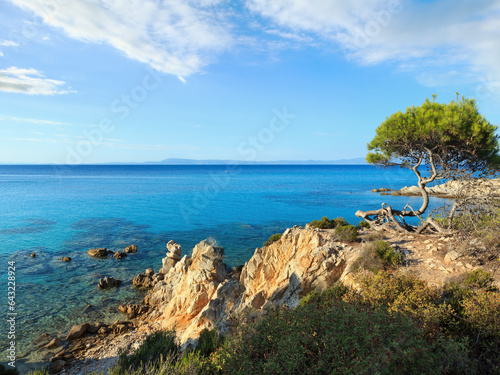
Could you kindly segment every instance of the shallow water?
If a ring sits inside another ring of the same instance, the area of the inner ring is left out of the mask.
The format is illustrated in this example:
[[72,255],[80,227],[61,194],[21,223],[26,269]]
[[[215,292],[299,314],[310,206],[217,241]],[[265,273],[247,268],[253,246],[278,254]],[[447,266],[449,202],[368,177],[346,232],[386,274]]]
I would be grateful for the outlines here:
[[[132,277],[150,267],[158,270],[165,253],[165,243],[172,239],[182,245],[184,254],[189,253],[196,243],[208,237],[214,237],[225,249],[227,265],[234,266],[246,262],[257,248],[271,235],[294,225],[301,225],[324,216],[334,217],[342,216],[355,225],[359,220],[354,214],[356,210],[378,208],[382,201],[401,208],[409,202],[416,209],[422,201],[417,197],[403,197],[381,196],[369,190],[380,187],[399,188],[416,182],[411,172],[400,169],[392,170],[363,166],[84,166],[59,169],[49,166],[0,166],[0,259],[3,266],[1,282],[7,290],[7,261],[16,261],[17,354],[27,354],[33,350],[32,341],[44,332],[65,335],[73,323],[87,321],[113,321],[117,319],[116,306],[127,301],[140,301],[143,295],[131,285]],[[89,248],[104,247],[114,251],[121,250],[131,244],[136,244],[140,251],[123,259],[93,259],[86,254]],[[97,289],[98,279],[108,275],[124,281],[117,290],[102,291]],[[0,342],[4,363],[8,339],[4,337]],[[441,205],[445,200],[431,199],[431,206]],[[5,292],[0,301],[7,312],[7,301]],[[70,256],[73,260],[66,264],[58,258]],[[89,304],[95,307],[84,315],[83,310]],[[6,320],[1,331],[6,332]],[[29,257],[35,251],[36,258]]]

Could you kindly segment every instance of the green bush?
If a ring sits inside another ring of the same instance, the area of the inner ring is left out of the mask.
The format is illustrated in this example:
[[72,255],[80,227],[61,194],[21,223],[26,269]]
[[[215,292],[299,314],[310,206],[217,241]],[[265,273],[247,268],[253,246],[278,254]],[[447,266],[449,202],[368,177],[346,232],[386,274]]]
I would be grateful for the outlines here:
[[224,374],[403,374],[465,374],[470,368],[467,352],[464,345],[451,339],[439,337],[431,341],[426,340],[422,331],[412,320],[400,314],[390,314],[384,310],[356,303],[337,302],[325,307],[324,300],[317,303],[312,301],[293,310],[285,309],[271,311],[257,322],[240,327],[239,334],[225,345],[217,353],[214,360]]
[[328,306],[339,301],[343,300],[344,297],[350,293],[350,289],[341,282],[337,282],[329,287],[323,292],[314,291],[310,293],[306,296],[301,299],[299,306],[304,306],[310,304],[315,304],[319,305]]
[[476,270],[471,272],[467,274],[463,282],[465,286],[472,288],[480,289],[495,290],[493,286],[494,280],[492,274],[481,269]]
[[341,217],[339,217],[335,219],[330,220],[325,215],[320,221],[316,220],[313,220],[309,225],[314,228],[325,229],[334,229],[338,227],[347,225],[349,224],[346,220]]
[[10,368],[5,368],[5,366],[0,364],[0,375],[18,375],[19,373],[17,369],[9,367]]
[[268,246],[277,241],[280,240],[282,235],[279,233],[272,235],[264,244],[264,246]]
[[397,266],[402,264],[404,260],[404,255],[398,252],[385,241],[378,241],[375,245],[375,252],[383,261],[392,266]]
[[159,332],[156,332],[148,336],[136,352],[128,356],[124,354],[120,355],[117,365],[114,369],[113,375],[124,375],[136,371],[143,371],[144,368],[148,368],[152,371],[160,366],[165,359],[178,356],[180,352],[180,348],[176,341],[176,336],[174,331],[163,331]]
[[352,225],[346,225],[338,227],[335,230],[336,235],[340,241],[347,242],[353,242],[358,240],[359,236],[359,234],[356,228]]
[[197,349],[196,349],[202,357],[208,357],[220,347],[222,343],[221,339],[219,338],[219,334],[217,330],[213,329],[212,330],[204,329],[201,333],[199,339]]
[[370,228],[370,224],[366,221],[365,220],[361,220],[358,225],[359,228]]

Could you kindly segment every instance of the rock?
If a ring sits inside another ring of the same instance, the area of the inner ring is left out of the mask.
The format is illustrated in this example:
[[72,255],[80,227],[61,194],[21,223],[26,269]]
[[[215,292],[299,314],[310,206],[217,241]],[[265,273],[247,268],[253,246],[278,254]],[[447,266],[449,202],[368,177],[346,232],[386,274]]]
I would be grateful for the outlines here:
[[168,257],[163,258],[162,261],[163,266],[159,271],[160,273],[167,274],[175,265],[175,264],[179,261]]
[[102,325],[101,323],[97,322],[96,323],[90,324],[91,325],[87,328],[87,332],[91,333],[93,334],[98,332]]
[[98,287],[100,289],[105,289],[117,287],[120,285],[122,281],[111,277],[110,277],[107,276],[99,280]]
[[103,335],[107,334],[111,331],[110,330],[107,326],[101,326],[98,331],[98,334]]
[[64,257],[60,258],[63,262],[68,262],[72,260],[70,257]]
[[88,254],[92,257],[101,258],[107,258],[108,254],[108,250],[105,248],[95,248],[97,249],[92,249],[88,250]]
[[154,275],[154,270],[152,268],[148,268],[147,270],[146,268],[145,274],[146,276],[151,277]]
[[44,348],[50,349],[54,349],[60,346],[61,344],[61,340],[58,338],[53,338],[49,343],[44,346]]
[[462,256],[461,254],[453,250],[449,252],[448,252],[445,257],[444,260],[445,263],[449,263],[456,260]]
[[50,334],[46,333],[44,333],[33,341],[33,344],[36,345],[43,345],[51,341],[52,340],[52,336]]
[[66,340],[74,340],[82,336],[90,326],[88,323],[82,323],[84,324],[75,325],[72,327],[66,338]]
[[169,252],[167,253],[167,257],[168,257],[175,260],[181,260],[182,256],[182,250],[180,245],[175,242],[175,241],[172,240],[168,242],[166,246]]
[[51,363],[50,369],[52,373],[57,373],[61,371],[65,365],[66,363],[64,360],[58,359],[55,361]]
[[119,251],[115,252],[113,256],[115,257],[113,258],[120,259],[127,256],[127,254],[125,253],[120,252],[122,251]]
[[133,319],[138,316],[146,313],[150,311],[150,306],[144,305],[132,304],[130,305],[121,305],[118,307],[118,311],[122,313],[127,314],[127,319]]
[[133,280],[133,285],[137,287],[147,288],[151,288],[155,285],[153,278],[150,277],[143,273],[136,276]]
[[33,258],[37,257],[36,256],[36,253],[32,253],[30,256]]
[[138,249],[136,245],[129,245],[131,246],[127,246],[124,250],[125,253],[136,253]]

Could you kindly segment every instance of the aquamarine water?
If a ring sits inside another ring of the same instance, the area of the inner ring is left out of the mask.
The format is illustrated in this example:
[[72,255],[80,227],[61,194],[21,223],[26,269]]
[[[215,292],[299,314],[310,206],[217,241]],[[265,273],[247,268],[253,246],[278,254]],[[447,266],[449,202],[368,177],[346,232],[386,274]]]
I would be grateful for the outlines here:
[[[416,209],[422,201],[417,197],[381,196],[369,190],[381,187],[398,188],[416,183],[412,172],[402,169],[380,169],[370,166],[304,166],[246,165],[241,166],[83,166],[65,167],[43,166],[0,166],[0,264],[2,268],[2,283],[7,291],[7,261],[16,261],[16,326],[18,355],[29,353],[33,348],[30,342],[44,332],[63,335],[75,322],[113,320],[117,318],[116,307],[119,303],[140,300],[143,296],[131,284],[132,277],[150,267],[158,271],[165,252],[165,243],[172,239],[182,245],[183,253],[188,253],[197,242],[212,236],[225,248],[227,263],[232,266],[243,264],[268,237],[294,225],[301,225],[324,216],[335,217],[340,216],[357,225],[356,210],[379,208],[382,201],[401,208],[409,202]],[[114,251],[122,250],[129,244],[137,244],[139,252],[121,260],[110,259],[100,260],[91,258],[86,254],[89,248],[104,247]],[[125,282],[118,290],[102,291],[97,289],[98,279],[106,275],[121,279]],[[431,199],[431,206],[442,205],[443,199]],[[7,338],[2,336],[2,354],[6,351]],[[7,313],[7,301],[5,292],[1,303]],[[58,258],[71,256],[72,262],[64,263]],[[95,306],[90,312],[82,313],[88,304]],[[36,258],[29,257],[34,251]]]

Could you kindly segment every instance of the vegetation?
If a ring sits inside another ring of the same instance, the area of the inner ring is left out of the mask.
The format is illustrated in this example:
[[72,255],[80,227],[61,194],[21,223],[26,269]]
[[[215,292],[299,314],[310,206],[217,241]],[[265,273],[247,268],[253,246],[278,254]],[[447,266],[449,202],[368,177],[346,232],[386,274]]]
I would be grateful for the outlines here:
[[370,228],[370,224],[365,220],[361,220],[358,225],[358,228]]
[[277,241],[281,239],[282,234],[278,233],[273,235],[264,243],[264,246],[268,246]]
[[17,369],[15,368],[5,368],[5,366],[0,364],[0,375],[18,375],[19,373]]
[[377,273],[386,268],[393,268],[402,264],[404,260],[404,255],[400,253],[384,241],[380,240],[375,242],[367,243],[364,247],[359,256],[353,264],[353,269],[356,271],[360,269],[368,270],[374,273]]
[[[417,229],[406,222],[403,218],[421,216],[426,210],[429,203],[429,196],[425,186],[437,180],[474,178],[480,175],[487,175],[498,170],[500,163],[498,136],[496,134],[497,127],[491,124],[479,113],[475,100],[463,98],[446,104],[435,103],[435,95],[432,101],[427,99],[421,106],[407,108],[404,113],[400,111],[387,118],[376,130],[376,135],[368,145],[367,161],[372,164],[386,167],[397,166],[409,168],[416,174],[419,188],[423,198],[422,206],[417,211],[408,206],[401,210],[395,210],[389,205],[383,204],[381,209],[368,211],[358,211],[356,215],[363,218],[372,225],[383,226],[388,229],[396,229],[402,231],[413,231]],[[446,231],[434,218],[430,217],[418,231],[431,227],[438,231]]]
[[309,222],[310,227],[322,229],[334,229],[341,226],[344,226],[349,224],[346,220],[341,217],[339,217],[335,219],[330,220],[325,215],[320,221],[316,220],[313,220],[310,224]]
[[342,225],[344,226],[339,226],[335,229],[335,233],[339,240],[345,242],[353,242],[358,240],[359,236],[359,234],[355,226],[351,225]]

